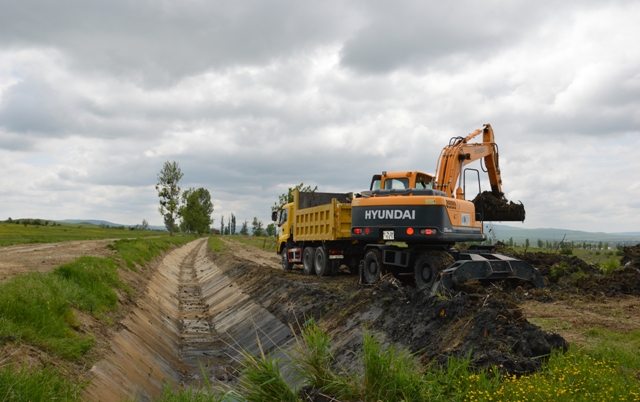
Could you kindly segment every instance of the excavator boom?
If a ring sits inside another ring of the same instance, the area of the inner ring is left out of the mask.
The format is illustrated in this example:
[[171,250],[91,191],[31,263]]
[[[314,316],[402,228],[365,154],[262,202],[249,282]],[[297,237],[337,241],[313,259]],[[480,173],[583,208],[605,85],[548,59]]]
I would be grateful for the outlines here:
[[[506,201],[502,189],[502,182],[499,161],[498,147],[495,142],[493,129],[489,123],[482,128],[474,131],[466,137],[455,137],[451,139],[449,145],[445,146],[440,155],[436,171],[436,181],[433,188],[443,191],[450,197],[458,199],[466,199],[461,181],[464,166],[479,159],[483,159],[492,190],[481,194],[473,200],[477,212],[481,213],[484,221],[524,221],[525,217],[524,205]],[[470,143],[471,140],[482,133],[482,143]]]

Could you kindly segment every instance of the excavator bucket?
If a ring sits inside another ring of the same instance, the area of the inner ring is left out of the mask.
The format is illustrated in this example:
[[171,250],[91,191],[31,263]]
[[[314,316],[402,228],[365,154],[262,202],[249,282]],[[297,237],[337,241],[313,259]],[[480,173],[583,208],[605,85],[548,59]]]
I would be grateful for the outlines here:
[[521,222],[525,220],[525,210],[522,203],[516,203],[508,201],[503,197],[498,197],[489,191],[487,191],[480,194],[472,201],[475,206],[476,213],[480,213],[482,221],[519,221]]
[[470,250],[465,252],[460,252],[457,257],[456,262],[446,269],[441,272],[439,280],[434,283],[432,290],[434,294],[444,289],[448,291],[460,285],[472,280],[483,280],[494,281],[508,279],[518,279],[526,281],[539,288],[545,287],[543,279],[538,270],[524,261],[500,254],[489,253],[480,251],[476,252]]

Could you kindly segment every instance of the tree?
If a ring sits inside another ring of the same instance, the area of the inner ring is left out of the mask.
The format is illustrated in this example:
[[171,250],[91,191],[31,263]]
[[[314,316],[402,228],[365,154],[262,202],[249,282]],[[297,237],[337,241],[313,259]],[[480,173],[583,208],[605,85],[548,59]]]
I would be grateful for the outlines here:
[[525,247],[528,248],[530,247],[530,242],[528,238],[525,240]]
[[275,237],[276,235],[276,227],[274,223],[270,223],[266,228],[266,232],[267,236],[271,237]]
[[190,188],[184,192],[182,198],[183,202],[179,212],[182,219],[181,228],[200,234],[204,234],[209,233],[212,222],[211,215],[214,209],[209,191],[203,188]]
[[142,222],[141,227],[140,225],[141,230],[148,230],[149,226],[148,221],[147,223],[146,219],[143,219]]
[[163,217],[165,225],[172,236],[176,226],[175,221],[179,212],[180,192],[179,182],[182,178],[183,174],[176,161],[172,162],[167,161],[158,175],[158,182],[156,186],[160,200],[160,204],[159,211]]
[[222,214],[221,219],[221,225],[220,234],[223,235],[224,233],[224,217]]
[[257,217],[254,217],[252,224],[253,237],[254,236],[263,236],[263,222],[259,221]]
[[288,192],[280,195],[278,202],[274,203],[272,207],[272,211],[276,211],[280,210],[282,206],[288,203],[293,202],[293,191],[297,190],[301,192],[314,192],[318,189],[316,185],[313,189],[310,185],[305,187],[303,183],[301,183],[293,187],[288,188]]
[[242,235],[248,235],[248,221],[245,220],[242,224],[241,228],[239,233]]
[[235,235],[236,231],[236,218],[234,214],[232,212],[231,216],[230,227],[230,233],[231,235]]

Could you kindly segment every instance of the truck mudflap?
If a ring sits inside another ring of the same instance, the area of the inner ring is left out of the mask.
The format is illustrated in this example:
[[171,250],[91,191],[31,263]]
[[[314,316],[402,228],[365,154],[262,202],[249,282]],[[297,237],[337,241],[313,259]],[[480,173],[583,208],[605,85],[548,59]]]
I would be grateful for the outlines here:
[[459,252],[457,261],[446,269],[440,272],[440,277],[433,285],[431,291],[434,294],[442,290],[452,290],[457,286],[472,280],[489,280],[487,281],[510,279],[518,279],[530,282],[535,286],[539,288],[545,287],[544,281],[538,270],[524,261],[500,254],[486,253],[467,253]]

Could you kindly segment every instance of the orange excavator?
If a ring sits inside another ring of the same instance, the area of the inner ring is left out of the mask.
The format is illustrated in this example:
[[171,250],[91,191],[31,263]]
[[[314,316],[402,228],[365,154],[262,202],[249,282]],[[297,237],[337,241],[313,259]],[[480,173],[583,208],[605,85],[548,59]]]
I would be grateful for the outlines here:
[[[509,203],[504,199],[497,147],[492,127],[488,123],[482,129],[477,130],[465,137],[454,137],[440,155],[435,176],[416,171],[402,172],[385,172],[373,176],[369,190],[352,200],[352,219],[351,238],[364,245],[363,258],[360,264],[362,277],[365,282],[375,283],[383,272],[391,272],[395,274],[414,274],[418,287],[430,287],[434,292],[439,288],[450,288],[473,279],[490,280],[513,278],[528,281],[539,287],[545,286],[537,270],[526,262],[493,252],[492,247],[475,245],[466,250],[457,250],[452,246],[461,242],[482,242],[487,239],[481,222],[490,220],[511,221],[524,221],[525,213],[522,204]],[[481,158],[491,185],[491,191],[480,192],[473,202],[465,200],[464,166]],[[469,142],[482,133],[483,142],[478,143]]]

